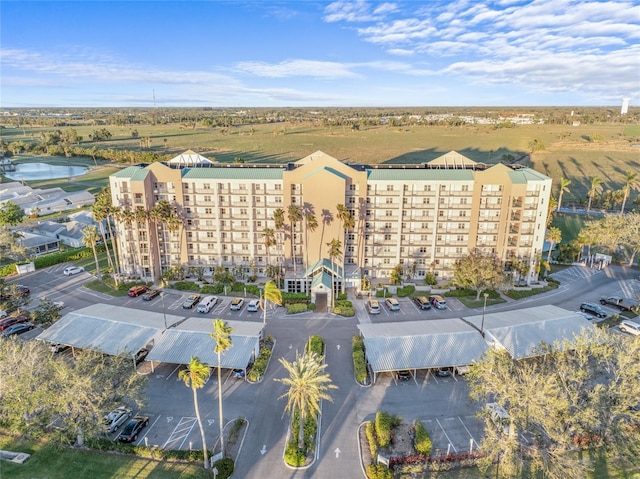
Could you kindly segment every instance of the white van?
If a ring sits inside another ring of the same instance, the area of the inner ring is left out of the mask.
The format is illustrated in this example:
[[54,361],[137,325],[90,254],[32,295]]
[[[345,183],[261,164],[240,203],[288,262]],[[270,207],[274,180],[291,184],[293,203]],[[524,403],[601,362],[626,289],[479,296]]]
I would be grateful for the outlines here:
[[218,298],[214,296],[207,296],[201,300],[199,306],[198,304],[197,311],[200,313],[207,313],[216,305]]
[[247,312],[257,312],[259,308],[259,300],[252,300],[248,303],[247,308]]

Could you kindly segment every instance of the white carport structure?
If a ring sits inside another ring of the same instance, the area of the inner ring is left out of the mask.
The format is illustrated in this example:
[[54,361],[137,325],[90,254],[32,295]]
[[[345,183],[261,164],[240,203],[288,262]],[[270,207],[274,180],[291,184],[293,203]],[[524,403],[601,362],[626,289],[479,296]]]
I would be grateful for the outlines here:
[[466,366],[480,359],[489,346],[477,330],[459,318],[393,323],[367,324],[357,325],[364,339],[366,359],[372,370],[374,383],[377,373],[404,370],[430,369],[434,368]]
[[[146,360],[185,365],[189,364],[191,357],[197,357],[203,363],[213,367],[218,367],[218,358],[215,352],[215,342],[210,335],[214,330],[212,318],[193,317],[187,319],[176,327],[164,331],[160,340],[156,342]],[[260,341],[264,324],[256,322],[225,321],[232,329],[230,337],[233,345],[221,355],[221,367],[228,369],[241,369],[245,371],[249,363],[253,361],[260,353]]]
[[531,357],[539,355],[539,348],[543,343],[551,346],[564,340],[572,340],[585,330],[592,331],[594,327],[592,323],[582,316],[574,312],[552,305],[544,305],[530,308],[486,314],[484,316],[484,326],[482,314],[463,318],[479,330],[483,330],[487,340],[499,347],[503,347],[516,359]]
[[165,323],[169,327],[182,321],[184,317],[99,303],[68,313],[39,335],[37,339],[53,343],[57,343],[75,348],[87,349],[111,355],[128,354],[133,357],[142,349],[151,343],[156,343],[160,338],[165,327]]

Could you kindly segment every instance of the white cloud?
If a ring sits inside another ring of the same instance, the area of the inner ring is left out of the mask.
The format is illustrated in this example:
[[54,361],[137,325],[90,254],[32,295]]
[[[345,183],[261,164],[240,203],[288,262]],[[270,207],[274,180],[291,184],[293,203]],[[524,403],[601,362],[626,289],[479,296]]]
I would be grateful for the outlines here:
[[290,60],[275,64],[271,64],[264,62],[242,62],[235,64],[234,68],[238,71],[251,74],[262,77],[278,78],[287,77],[310,77],[331,79],[355,77],[358,75],[353,72],[344,64],[334,62],[330,62],[307,60]]

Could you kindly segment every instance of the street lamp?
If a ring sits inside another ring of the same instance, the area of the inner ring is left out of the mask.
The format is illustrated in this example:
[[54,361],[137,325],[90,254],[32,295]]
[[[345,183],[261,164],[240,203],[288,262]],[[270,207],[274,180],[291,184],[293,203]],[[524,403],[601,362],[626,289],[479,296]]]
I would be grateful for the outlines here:
[[164,321],[164,325],[165,331],[167,328],[167,321],[165,308],[164,299],[164,292],[163,290],[160,294],[162,303],[163,317]]
[[484,324],[485,316],[486,306],[488,295],[489,294],[485,292],[483,295],[484,297],[484,301],[481,326],[481,331],[480,331],[483,338],[485,337],[484,328]]

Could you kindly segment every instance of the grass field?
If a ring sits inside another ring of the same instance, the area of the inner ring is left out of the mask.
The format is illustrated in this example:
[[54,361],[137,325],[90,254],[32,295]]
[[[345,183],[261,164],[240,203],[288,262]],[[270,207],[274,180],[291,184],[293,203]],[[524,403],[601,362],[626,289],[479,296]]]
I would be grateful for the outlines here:
[[[406,164],[427,162],[453,149],[477,162],[495,164],[505,154],[523,158],[522,162],[553,178],[555,193],[561,176],[571,179],[572,184],[562,200],[565,205],[575,201],[584,201],[591,177],[603,177],[605,189],[620,189],[624,171],[640,171],[640,145],[640,125],[520,125],[513,128],[495,128],[489,125],[469,125],[457,127],[433,126],[409,126],[405,127],[377,126],[355,130],[344,127],[320,127],[307,122],[293,123],[284,122],[228,128],[186,128],[178,124],[162,125],[110,126],[106,128],[113,134],[112,140],[96,143],[87,140],[96,127],[92,126],[73,127],[86,140],[80,145],[85,148],[139,150],[141,137],[151,137],[151,151],[172,157],[189,149],[220,162],[231,162],[240,157],[246,163],[279,163],[295,161],[319,150],[345,161],[369,164]],[[93,188],[106,185],[106,179],[113,170],[103,167],[62,186],[66,189]],[[41,133],[52,129],[7,127],[2,130],[3,141],[36,141]],[[545,149],[531,154],[529,144],[535,139],[545,145]],[[82,160],[73,158],[70,164],[93,165],[93,159]],[[44,159],[48,162],[69,162],[66,158]],[[138,131],[139,138],[131,138],[133,127]],[[39,186],[55,183],[51,181],[33,184]]]

